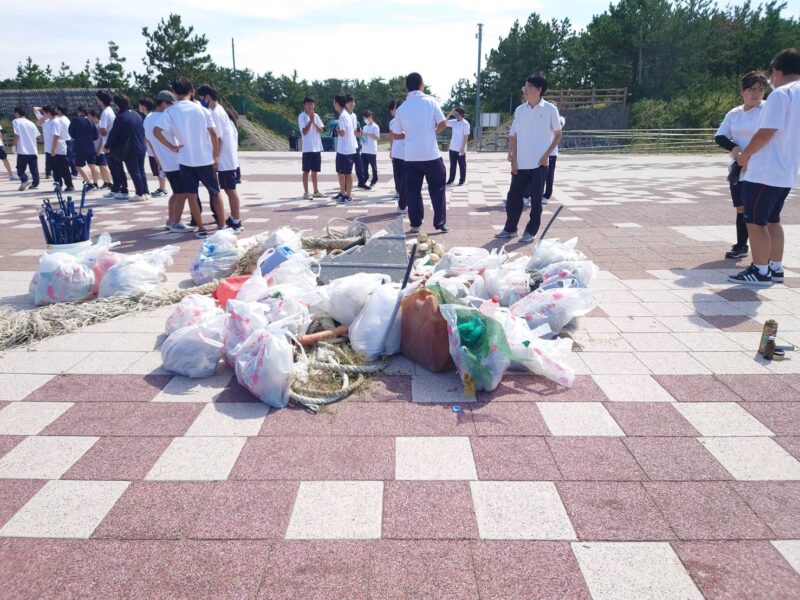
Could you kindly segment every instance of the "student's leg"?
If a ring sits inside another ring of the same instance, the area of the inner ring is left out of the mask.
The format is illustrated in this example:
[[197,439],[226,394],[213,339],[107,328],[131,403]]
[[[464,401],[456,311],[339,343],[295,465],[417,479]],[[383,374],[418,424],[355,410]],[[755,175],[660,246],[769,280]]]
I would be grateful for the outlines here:
[[339,191],[341,195],[344,195],[346,191],[345,180],[345,175],[341,173],[337,173],[337,175],[339,186]]
[[405,192],[409,218],[410,223],[412,227],[421,227],[424,217],[424,208],[422,198],[422,185],[424,177],[423,163],[414,161],[405,161]]
[[547,167],[540,166],[532,171],[532,186],[533,194],[531,197],[531,207],[528,224],[526,226],[525,231],[530,234],[535,236],[538,231],[541,224],[542,204],[542,195],[544,188],[545,180],[547,176]]
[[62,188],[62,191],[67,185],[65,179],[65,175],[64,170],[62,167],[61,155],[51,156],[51,162],[53,177],[54,182],[59,184]]
[[13,177],[13,172],[10,163],[7,158],[4,158],[2,162],[6,170],[9,177]]
[[532,174],[532,170],[518,170],[516,175],[512,174],[511,182],[507,196],[506,210],[507,218],[504,227],[504,231],[513,233],[517,232],[519,222],[523,208],[523,196],[530,185]]
[[[112,180],[111,191],[117,193],[121,192],[122,188],[120,170],[119,164],[117,160],[113,158],[110,154],[106,154],[106,158],[108,163],[108,167]],[[124,177],[124,173],[122,173],[122,177]]]
[[[782,267],[785,239],[780,217],[785,201],[791,190],[787,188],[778,193],[778,197],[774,207],[767,218],[767,226],[771,242],[770,246],[769,263],[771,268],[778,271]],[[777,262],[777,269],[775,266]]]
[[548,199],[552,196],[553,191],[554,177],[557,159],[557,156],[550,156],[548,163],[548,170],[545,189],[544,193],[544,197]]
[[449,163],[450,161],[449,170],[449,176],[446,183],[451,184],[454,182],[456,173],[456,168],[458,160],[458,153],[452,150],[449,150]]
[[308,189],[309,171],[304,170],[302,173],[302,178],[304,193],[308,195]]
[[354,161],[355,173],[359,187],[365,185],[367,177],[365,173],[364,165],[361,152],[357,151],[354,156]]
[[160,171],[159,170],[158,178],[159,186],[159,190],[164,191],[166,191],[166,179],[163,175],[162,176]]
[[28,177],[25,171],[28,164],[28,155],[22,155],[18,154],[16,161],[16,171],[22,185],[28,181]]
[[771,239],[770,232],[767,226],[769,217],[778,199],[776,192],[777,188],[770,186],[745,181],[740,183],[742,196],[744,203],[744,212],[751,248],[752,262],[760,269],[761,273],[765,275],[771,253]]
[[425,163],[425,176],[434,212],[433,223],[435,228],[443,227],[446,223],[446,170],[444,164],[443,159],[439,158]]
[[220,191],[218,176],[212,165],[205,167],[200,167],[197,172],[201,182],[209,192],[210,198],[210,206],[216,222],[219,227],[225,227],[225,213]]
[[405,179],[405,161],[402,159],[393,159],[393,167],[395,175],[395,183],[399,197],[398,200],[398,207],[402,210],[406,210],[408,205],[407,200],[406,186]]
[[40,175],[38,167],[38,155],[29,155],[27,162],[27,165],[30,171],[32,178],[32,187],[38,187],[40,182]]
[[345,195],[351,198],[353,186],[353,174],[349,174],[344,176],[345,182]]
[[53,169],[52,164],[52,157],[50,153],[46,151],[45,156],[45,177],[47,178],[51,177]]
[[67,148],[67,160],[71,175],[77,177],[78,174],[75,162],[74,151],[74,140],[70,140],[66,142]]
[[458,158],[459,172],[459,184],[464,184],[466,179],[466,155],[459,154]]
[[229,208],[232,220],[238,222],[240,221],[240,199],[237,191],[234,187],[234,189],[224,189],[228,199]]
[[147,178],[144,169],[145,154],[136,154],[134,153],[127,156],[125,160],[125,165],[132,180],[136,195],[142,196],[148,193]]
[[[312,170],[310,173],[313,190],[314,195],[319,193],[318,184],[318,172]],[[307,184],[306,186],[306,191],[307,189]]]
[[89,163],[89,167],[91,175],[91,180],[92,184],[96,186],[98,183],[98,168],[95,164],[91,163]]

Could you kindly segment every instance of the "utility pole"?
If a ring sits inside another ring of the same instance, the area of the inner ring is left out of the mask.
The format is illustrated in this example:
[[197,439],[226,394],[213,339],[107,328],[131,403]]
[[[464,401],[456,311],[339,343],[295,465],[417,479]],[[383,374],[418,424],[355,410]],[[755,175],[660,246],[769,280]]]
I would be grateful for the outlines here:
[[483,23],[478,23],[478,32],[476,35],[478,42],[478,61],[476,77],[476,95],[475,118],[476,125],[475,128],[475,137],[479,138],[482,132],[481,121],[481,106],[480,102],[481,84],[482,35],[483,31]]
[[[235,58],[235,47],[234,38],[231,38],[232,60],[233,69],[234,87],[234,94],[238,96],[238,79]],[[242,99],[242,115],[245,111],[245,102],[243,97]]]

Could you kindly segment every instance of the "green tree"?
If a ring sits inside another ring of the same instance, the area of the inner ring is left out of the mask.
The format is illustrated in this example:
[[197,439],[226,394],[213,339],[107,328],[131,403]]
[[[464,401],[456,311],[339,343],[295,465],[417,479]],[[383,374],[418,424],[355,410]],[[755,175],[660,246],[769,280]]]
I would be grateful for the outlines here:
[[208,79],[210,74],[214,71],[214,65],[206,51],[209,39],[204,35],[195,35],[193,26],[185,27],[182,23],[181,16],[171,12],[166,20],[161,19],[152,33],[146,26],[142,30],[142,34],[146,41],[145,57],[143,61],[146,69],[144,74],[136,76],[139,86],[151,92],[156,92],[161,89],[169,89],[170,82],[180,76],[189,77],[196,86]]
[[30,56],[25,61],[17,65],[17,75],[14,84],[18,87],[24,89],[52,87],[53,74],[49,65],[43,68],[34,62]]
[[123,90],[127,90],[129,86],[129,75],[125,72],[124,65],[126,58],[119,55],[119,46],[113,41],[108,41],[109,57],[106,63],[101,63],[100,59],[96,59],[93,71],[93,76],[95,83],[98,87]]
[[464,78],[460,78],[451,88],[448,99],[443,106],[446,113],[454,107],[459,106],[465,107],[468,110],[475,105],[476,97],[476,83]]

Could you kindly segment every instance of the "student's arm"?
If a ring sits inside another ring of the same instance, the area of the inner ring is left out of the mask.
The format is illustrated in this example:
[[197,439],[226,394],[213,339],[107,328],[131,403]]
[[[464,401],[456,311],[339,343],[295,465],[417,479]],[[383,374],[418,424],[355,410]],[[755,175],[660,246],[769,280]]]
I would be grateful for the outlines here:
[[163,129],[157,126],[153,130],[154,136],[158,141],[169,149],[173,152],[177,153],[179,151],[180,145],[175,145],[168,141],[166,137],[163,134]]
[[719,146],[728,151],[731,151],[738,146],[731,139],[724,135],[716,135],[714,140]]
[[549,163],[549,158],[552,153],[559,144],[563,134],[561,130],[554,131],[554,136],[553,140],[548,148],[540,159],[539,165],[547,167]]
[[303,113],[300,117],[301,120],[304,115],[308,120],[308,121],[305,126],[301,126],[301,131],[303,135],[307,135],[310,130],[314,124],[313,119],[308,117],[307,113]]
[[463,156],[465,156],[467,151],[469,136],[469,130],[467,130],[467,132],[464,136],[461,154]]
[[744,172],[747,168],[750,158],[764,147],[779,129],[765,129],[763,128],[758,130],[746,148],[739,155],[737,161]]
[[517,138],[516,134],[509,137],[509,159],[511,163],[511,174],[516,175],[518,171],[517,162]]
[[[321,120],[316,113],[314,113],[314,117],[311,122],[312,123],[314,128],[321,134],[324,132],[324,128],[321,124]],[[318,119],[319,119],[320,123],[320,125],[316,124]]]
[[444,120],[438,123],[437,124],[435,130],[436,134],[441,133],[447,126],[447,122],[448,121]]
[[731,128],[732,112],[727,113],[715,135],[714,141],[722,148],[730,152],[738,147],[732,139],[732,132]]
[[778,130],[782,130],[786,127],[790,106],[789,95],[783,90],[779,89],[770,94],[760,116],[759,129],[746,147],[736,159],[744,172],[747,168],[750,158],[766,145]]
[[218,159],[220,148],[220,142],[219,138],[216,133],[214,126],[208,128],[209,135],[211,139],[212,145],[212,154],[214,162],[214,169],[217,170],[218,164]]
[[50,153],[53,158],[57,155],[56,148],[57,150],[57,145],[60,139],[60,137],[58,134],[54,134],[53,137],[51,148],[51,152]]

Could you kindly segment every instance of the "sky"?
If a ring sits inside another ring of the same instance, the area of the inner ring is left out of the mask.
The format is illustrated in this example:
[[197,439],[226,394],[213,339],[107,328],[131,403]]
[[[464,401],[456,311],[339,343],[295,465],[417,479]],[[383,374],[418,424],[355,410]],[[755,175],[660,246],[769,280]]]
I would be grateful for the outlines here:
[[[6,27],[0,62],[0,79],[15,77],[17,64],[30,55],[37,64],[50,64],[55,71],[62,61],[79,71],[87,59],[107,58],[107,40],[114,40],[120,47],[128,71],[143,71],[144,41],[142,27],[155,28],[161,18],[174,11],[182,16],[184,25],[193,25],[197,33],[205,34],[209,40],[208,52],[217,64],[231,67],[231,38],[235,38],[237,68],[248,68],[258,73],[291,74],[296,69],[300,79],[358,79],[387,78],[412,71],[420,72],[434,94],[446,100],[452,85],[460,78],[473,78],[477,67],[477,23],[484,23],[483,58],[509,30],[516,18],[523,22],[531,12],[538,12],[545,20],[569,18],[576,30],[585,26],[594,15],[602,12],[609,6],[609,0],[464,0],[449,2],[434,0],[390,0],[382,3],[351,0],[323,3],[316,0],[281,0],[259,3],[248,0],[142,0],[94,4],[103,9],[95,12],[76,11],[73,4],[32,1],[31,6],[36,17],[36,27]],[[784,15],[800,16],[800,0],[788,0]],[[722,0],[720,4],[742,5],[745,0]]]

